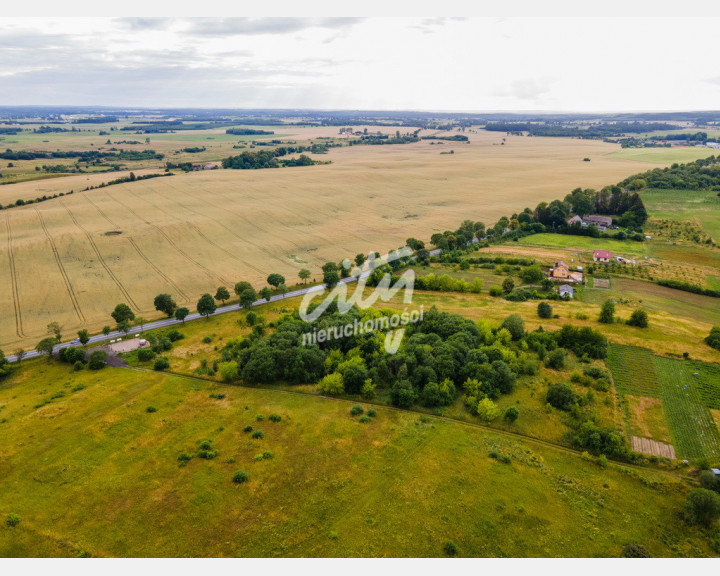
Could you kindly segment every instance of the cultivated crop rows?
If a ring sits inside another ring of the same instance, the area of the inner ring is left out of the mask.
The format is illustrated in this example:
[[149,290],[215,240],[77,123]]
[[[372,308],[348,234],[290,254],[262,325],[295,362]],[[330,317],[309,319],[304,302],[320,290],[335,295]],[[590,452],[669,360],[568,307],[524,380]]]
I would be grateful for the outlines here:
[[660,398],[660,388],[654,362],[653,354],[648,350],[642,348],[612,344],[609,348],[608,355],[608,364],[611,369],[617,392],[624,395],[628,394],[636,396]]

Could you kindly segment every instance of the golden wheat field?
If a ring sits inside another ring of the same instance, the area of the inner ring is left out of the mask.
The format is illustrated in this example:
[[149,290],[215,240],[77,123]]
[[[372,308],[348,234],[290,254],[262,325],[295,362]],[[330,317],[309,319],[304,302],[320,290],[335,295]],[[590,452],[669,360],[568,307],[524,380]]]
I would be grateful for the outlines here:
[[[426,141],[410,145],[342,147],[316,158],[333,164],[268,170],[208,170],[78,192],[78,181],[93,176],[81,175],[2,186],[5,199],[38,195],[18,193],[23,189],[62,191],[64,185],[77,191],[73,195],[0,212],[0,345],[9,353],[19,346],[32,347],[45,333],[49,321],[63,323],[67,337],[83,326],[95,331],[112,322],[109,312],[122,301],[147,318],[155,316],[153,297],[165,291],[192,309],[202,293],[246,279],[260,289],[269,272],[283,273],[290,285],[297,281],[297,272],[305,266],[317,277],[324,262],[373,250],[385,251],[401,245],[409,235],[427,240],[432,233],[457,226],[465,218],[489,223],[540,201],[561,198],[576,186],[599,187],[648,168],[649,163],[613,158],[617,145],[587,140],[517,137],[481,131],[469,134],[472,143],[450,142],[435,146]],[[337,134],[337,128],[314,129],[301,139]],[[181,135],[175,135],[174,147],[183,144]]]

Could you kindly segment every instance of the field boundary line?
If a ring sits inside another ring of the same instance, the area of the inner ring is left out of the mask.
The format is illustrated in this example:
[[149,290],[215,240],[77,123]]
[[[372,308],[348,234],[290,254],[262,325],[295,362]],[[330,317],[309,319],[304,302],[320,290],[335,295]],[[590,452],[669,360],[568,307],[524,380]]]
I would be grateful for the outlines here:
[[21,310],[19,298],[19,290],[17,282],[17,275],[12,247],[12,236],[10,224],[10,216],[7,210],[5,215],[7,236],[7,250],[9,262],[9,267],[11,278],[13,301],[15,314],[16,332],[18,336],[22,338],[26,336],[23,331]]
[[37,207],[34,208],[46,236],[51,246],[53,254],[64,281],[73,306],[78,317],[83,323],[87,323],[86,319],[81,309],[68,275],[63,265],[58,251],[41,214]]

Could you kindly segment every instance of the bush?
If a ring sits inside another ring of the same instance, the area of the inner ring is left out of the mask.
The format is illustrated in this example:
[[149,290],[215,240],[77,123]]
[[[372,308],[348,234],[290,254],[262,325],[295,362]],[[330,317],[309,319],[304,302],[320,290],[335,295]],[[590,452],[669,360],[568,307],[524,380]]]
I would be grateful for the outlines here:
[[83,369],[84,367],[84,365],[82,361],[76,361],[73,366],[73,368],[75,371],[79,371]]
[[376,417],[377,413],[376,409],[372,408],[369,408],[367,412],[367,416],[372,417],[372,418]]
[[599,318],[600,323],[610,324],[614,322],[615,307],[615,303],[612,299],[608,299],[602,304],[601,311]]
[[502,289],[500,286],[494,285],[489,288],[489,295],[495,297],[501,296],[503,292],[502,293]]
[[340,373],[335,372],[327,375],[321,380],[319,390],[322,394],[335,395],[340,395],[345,393],[342,376]]
[[170,342],[174,342],[180,340],[184,338],[184,334],[183,334],[176,329],[173,329],[168,331],[165,335],[165,336]]
[[649,558],[650,556],[644,546],[640,544],[631,543],[633,544],[628,544],[623,547],[623,557],[628,558]]
[[559,383],[557,384],[552,384],[549,386],[546,398],[547,403],[553,407],[563,410],[568,411],[577,403],[577,397],[571,387],[563,383]]
[[14,527],[17,526],[20,522],[20,516],[14,513],[11,513],[7,515],[6,520],[6,525],[10,527]]
[[270,451],[264,451],[262,454],[262,458],[268,460],[266,459],[270,459],[274,458],[274,453]]
[[711,330],[709,334],[705,339],[706,344],[715,349],[720,350],[720,326],[714,326]]
[[564,368],[565,364],[566,353],[563,349],[559,348],[547,354],[545,358],[545,366],[556,370],[560,370]]
[[232,361],[222,362],[218,365],[218,371],[221,377],[224,382],[231,382],[238,378],[238,366],[236,362]]
[[263,414],[257,414],[255,418],[256,418],[256,421],[264,421],[265,418]]
[[157,412],[157,408],[153,406],[149,406],[146,408],[146,412],[149,413],[153,413]]
[[368,423],[372,421],[372,420],[369,416],[365,415],[359,418],[359,422],[362,423]]
[[540,302],[537,307],[537,315],[541,318],[547,319],[552,317],[553,312],[552,307],[549,303],[545,302]]
[[218,455],[218,451],[216,450],[200,450],[197,455],[199,458],[206,459],[208,460],[213,459]]
[[92,352],[88,363],[88,367],[93,370],[98,370],[104,368],[107,364],[107,353],[102,350],[97,350]]
[[249,480],[249,476],[246,471],[242,470],[237,470],[233,475],[232,479],[234,483],[240,484],[248,481]]
[[154,370],[158,371],[162,371],[168,369],[170,366],[169,360],[165,357],[158,357],[155,361],[153,367]]
[[512,460],[511,456],[508,454],[504,454],[500,457],[499,461],[505,464],[510,464]]
[[247,433],[252,431],[253,429],[253,427],[249,425],[248,425],[243,428],[243,432],[245,432]]
[[700,474],[699,478],[701,487],[715,492],[720,493],[720,476],[717,476],[712,472],[708,470],[703,470]]
[[205,336],[202,341],[203,343],[208,344],[212,342],[212,338],[209,336]]
[[262,431],[260,430],[255,430],[252,434],[252,438],[255,439],[263,439],[264,437],[264,435]]
[[512,314],[505,319],[500,327],[508,330],[515,341],[520,340],[523,336],[525,331],[524,322],[519,314]]
[[641,328],[648,328],[648,317],[647,312],[641,309],[632,312],[630,319],[627,321],[627,325],[633,326]]
[[179,453],[178,460],[181,464],[181,466],[183,466],[193,458],[193,455],[184,452],[180,454]]
[[519,410],[514,406],[510,406],[506,411],[503,418],[511,423],[514,423],[517,419],[519,416]]
[[450,556],[454,556],[458,554],[458,548],[456,544],[451,540],[448,540],[444,545],[444,550],[446,554]]
[[269,420],[273,422],[280,422],[282,419],[280,415],[275,414],[271,414],[269,417]]
[[355,416],[362,414],[363,414],[364,410],[362,406],[358,404],[355,405],[354,404],[350,410],[350,415]]
[[152,360],[156,357],[156,353],[152,349],[148,348],[142,348],[138,350],[137,356],[139,361],[144,362]]
[[712,491],[702,488],[698,488],[691,491],[686,498],[685,505],[685,519],[688,524],[699,524],[708,527],[717,519],[720,518],[720,495]]

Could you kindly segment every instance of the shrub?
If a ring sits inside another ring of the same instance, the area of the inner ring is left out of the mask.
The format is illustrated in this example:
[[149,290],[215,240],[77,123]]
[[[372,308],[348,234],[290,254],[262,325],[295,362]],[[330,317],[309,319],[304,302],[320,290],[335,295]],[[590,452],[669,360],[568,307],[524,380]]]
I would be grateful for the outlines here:
[[265,418],[263,414],[257,414],[256,416],[256,420],[259,421],[264,421]]
[[107,353],[102,350],[97,350],[92,352],[88,363],[88,367],[93,370],[97,370],[101,369],[105,367],[107,363]]
[[262,439],[264,438],[264,434],[263,433],[261,430],[255,430],[254,432],[253,430],[252,437],[254,439]]
[[362,406],[358,404],[354,405],[353,405],[349,413],[353,416],[359,415],[363,414],[364,410]]
[[720,495],[712,491],[702,488],[696,488],[690,492],[686,498],[685,505],[685,519],[688,524],[698,524],[709,527],[718,518],[720,518]]
[[269,420],[273,422],[280,422],[282,419],[280,415],[276,414],[272,414],[269,416]]
[[369,410],[368,408],[367,414],[368,416],[373,418],[376,417],[377,413],[376,409],[374,408],[370,408]]
[[158,357],[155,361],[153,367],[154,370],[158,371],[162,371],[168,369],[170,366],[169,360],[165,357]]
[[234,483],[240,484],[248,481],[249,480],[249,476],[245,470],[237,470],[233,475],[232,479]]
[[493,459],[498,459],[500,455],[498,451],[494,449],[489,452],[489,457]]
[[537,307],[537,313],[540,318],[548,319],[552,317],[552,307],[549,303],[545,302],[540,302]]
[[238,378],[238,366],[236,362],[232,361],[223,362],[218,365],[218,371],[221,377],[224,382],[231,382]]
[[448,540],[444,545],[444,550],[446,554],[450,556],[454,556],[458,554],[458,548],[456,544],[451,540]]
[[152,349],[148,348],[140,348],[137,355],[139,361],[144,362],[152,360],[155,358],[156,354]]
[[494,402],[493,402],[488,398],[484,398],[478,402],[477,409],[477,414],[482,421],[489,422],[495,420],[499,414],[499,410]]
[[[720,326],[714,326],[711,330],[709,334],[705,339],[706,344],[715,349],[720,350]],[[682,355],[686,357],[687,352]]]
[[253,461],[262,461],[263,459],[263,458],[262,454],[256,454],[253,459],[255,460]]
[[513,340],[520,340],[523,336],[525,331],[524,322],[521,316],[517,314],[512,314],[505,319],[500,327],[509,331]]
[[514,423],[517,419],[519,415],[519,410],[514,406],[510,406],[506,411],[503,418],[511,423]]
[[212,342],[212,338],[209,336],[205,336],[202,341],[203,343],[208,344]]
[[274,453],[270,451],[264,451],[262,454],[262,458],[265,459],[270,459],[274,458]]
[[627,322],[628,325],[637,327],[642,328],[648,328],[648,316],[646,311],[641,309],[633,311],[630,318]]
[[146,408],[146,412],[149,413],[153,413],[157,412],[157,408],[153,406],[149,406]]
[[615,307],[615,303],[612,299],[608,299],[602,304],[601,311],[599,318],[600,323],[610,324],[614,322]]
[[640,544],[633,543],[623,546],[623,557],[628,558],[648,558],[650,557],[646,549]]
[[193,455],[184,452],[178,455],[178,461],[182,464],[180,465],[184,465],[193,458]]
[[75,371],[79,371],[83,369],[84,367],[84,365],[82,361],[76,361],[73,366],[73,368]]
[[342,375],[336,372],[325,376],[320,383],[319,390],[322,394],[335,395],[340,395],[345,393],[343,382]]
[[17,526],[20,522],[20,516],[14,513],[11,513],[7,515],[6,520],[6,525],[10,527],[14,527]]
[[206,459],[208,460],[213,459],[218,455],[218,451],[216,450],[200,450],[197,455],[199,458]]
[[199,448],[202,450],[211,450],[212,448],[212,441],[210,440],[206,440],[201,442]]
[[249,425],[248,425],[243,428],[243,432],[251,432],[253,429],[253,427]]
[[368,423],[372,421],[372,420],[369,416],[365,415],[359,418],[359,422],[362,423]]
[[500,286],[494,285],[489,288],[489,295],[494,297],[501,296],[502,294],[502,289]]
[[504,454],[500,457],[500,461],[505,464],[510,464],[512,460],[511,456],[508,454]]
[[559,383],[557,384],[552,384],[549,386],[546,398],[548,404],[553,407],[563,410],[568,411],[577,403],[577,397],[571,387],[563,383]]
[[565,364],[566,353],[562,348],[558,348],[547,354],[545,358],[545,366],[556,370],[560,370],[564,368]]
[[170,342],[174,342],[180,340],[184,338],[184,334],[183,334],[176,329],[170,329],[165,335],[165,336]]

